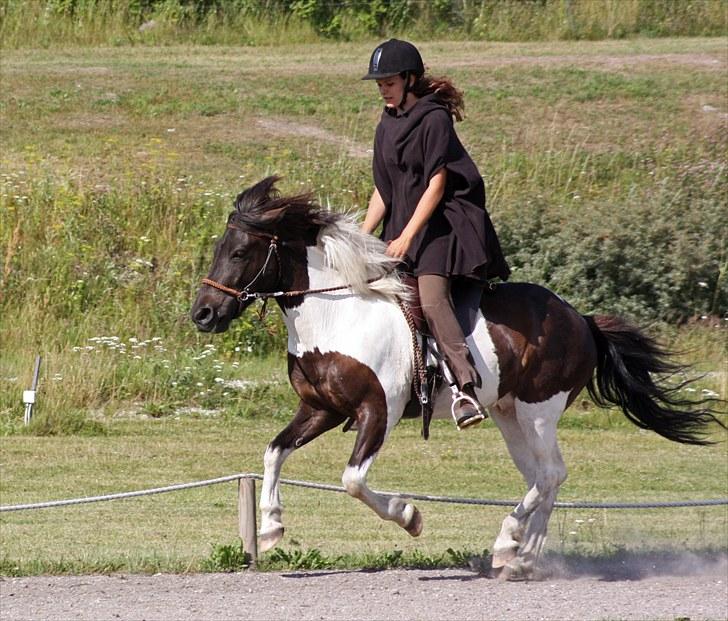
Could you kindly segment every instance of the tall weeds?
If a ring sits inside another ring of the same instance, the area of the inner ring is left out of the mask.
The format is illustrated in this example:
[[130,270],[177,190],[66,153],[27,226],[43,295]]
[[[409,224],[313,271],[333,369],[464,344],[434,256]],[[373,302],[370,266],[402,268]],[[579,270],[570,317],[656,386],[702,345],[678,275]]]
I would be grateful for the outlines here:
[[[285,174],[284,192],[314,191],[322,204],[338,209],[362,209],[371,193],[370,159],[362,152],[369,142],[377,111],[363,90],[343,87],[358,46],[340,47],[346,67],[328,74],[305,62],[314,54],[328,64],[340,61],[327,45],[300,52],[267,50],[226,51],[224,56],[207,48],[175,48],[181,57],[172,62],[152,49],[96,50],[94,72],[84,73],[89,57],[85,50],[69,50],[59,62],[54,52],[8,52],[0,109],[6,119],[0,188],[0,434],[20,429],[19,390],[29,385],[34,355],[43,354],[44,409],[38,408],[37,433],[99,433],[91,413],[120,410],[161,417],[182,408],[217,409],[223,402],[227,416],[290,410],[292,393],[274,382],[283,379],[280,365],[257,376],[275,383],[231,388],[228,382],[251,357],[275,353],[282,362],[286,335],[275,308],[262,323],[249,311],[224,335],[197,334],[187,312],[237,192],[269,173]],[[553,289],[582,312],[621,313],[642,321],[698,322],[725,327],[728,308],[725,133],[720,131],[719,72],[681,67],[643,68],[632,77],[621,71],[529,66],[493,70],[489,66],[457,75],[468,92],[468,119],[458,129],[486,179],[489,207],[516,280],[537,282]],[[711,329],[700,338],[701,362],[710,370],[725,362],[724,328]],[[260,119],[319,134],[284,134],[263,130]],[[265,67],[289,63],[283,75],[271,74]],[[347,143],[356,143],[360,152],[350,155]]]
[[507,41],[557,40],[621,38],[632,36],[720,36],[728,33],[728,5],[725,0],[694,0],[683,2],[675,0],[451,0],[392,0],[386,4],[373,0],[335,3],[327,0],[197,0],[5,0],[0,5],[0,38],[4,47],[27,47],[190,43],[237,45],[275,45],[283,43],[305,43],[323,39],[359,40],[405,33],[420,40],[439,37]]

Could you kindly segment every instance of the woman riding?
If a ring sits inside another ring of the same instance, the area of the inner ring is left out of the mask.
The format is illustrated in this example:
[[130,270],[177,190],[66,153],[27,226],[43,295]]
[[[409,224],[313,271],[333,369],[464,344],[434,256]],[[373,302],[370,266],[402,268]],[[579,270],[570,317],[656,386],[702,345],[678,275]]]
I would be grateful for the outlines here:
[[376,130],[373,163],[374,191],[361,229],[371,233],[383,222],[382,239],[388,243],[387,254],[402,260],[417,279],[422,311],[459,391],[454,394],[454,413],[459,429],[476,424],[486,417],[475,395],[475,388],[481,386],[481,378],[475,367],[453,307],[450,284],[457,278],[483,283],[494,276],[506,280],[510,272],[485,206],[486,200],[484,182],[475,164],[461,143],[454,129],[453,119],[462,120],[463,94],[446,78],[435,78],[426,74],[418,48],[408,42],[392,39],[378,46],[372,54],[365,80],[375,80],[386,105]]

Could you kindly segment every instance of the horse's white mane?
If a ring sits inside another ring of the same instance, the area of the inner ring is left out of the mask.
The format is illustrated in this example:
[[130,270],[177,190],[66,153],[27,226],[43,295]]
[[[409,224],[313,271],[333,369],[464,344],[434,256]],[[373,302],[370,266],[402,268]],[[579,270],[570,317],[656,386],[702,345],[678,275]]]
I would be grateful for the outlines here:
[[319,235],[319,245],[324,254],[326,265],[341,274],[343,279],[355,292],[363,295],[370,294],[379,294],[391,300],[411,298],[409,290],[395,269],[399,262],[385,254],[386,244],[377,238],[360,230],[355,213],[346,213],[333,224],[324,228]]

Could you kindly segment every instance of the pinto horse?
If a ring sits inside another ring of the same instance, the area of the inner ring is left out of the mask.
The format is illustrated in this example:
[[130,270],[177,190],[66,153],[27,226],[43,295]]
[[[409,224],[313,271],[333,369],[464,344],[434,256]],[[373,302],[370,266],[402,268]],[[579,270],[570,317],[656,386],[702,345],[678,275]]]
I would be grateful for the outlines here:
[[[409,299],[409,289],[397,273],[395,261],[385,255],[385,243],[361,231],[351,217],[319,208],[308,196],[281,197],[275,189],[276,177],[268,177],[239,195],[223,236],[217,241],[212,266],[197,295],[190,314],[200,331],[221,333],[257,298],[275,298],[288,331],[288,374],[300,402],[292,421],[269,443],[264,456],[264,476],[261,493],[260,550],[271,549],[284,534],[279,486],[281,467],[291,453],[330,429],[346,424],[356,429],[355,446],[341,478],[347,492],[367,505],[383,519],[394,521],[414,537],[423,529],[419,510],[404,498],[380,495],[367,487],[367,473],[388,436],[412,399],[416,371],[415,340],[401,302]],[[466,328],[466,339],[483,383],[476,393],[502,434],[512,458],[527,483],[528,493],[504,520],[493,548],[492,568],[503,577],[526,577],[532,572],[545,540],[548,520],[567,471],[558,446],[556,430],[560,416],[585,386],[599,404],[617,404],[634,424],[681,443],[704,444],[707,424],[719,421],[702,402],[693,407],[651,376],[680,369],[654,341],[616,316],[582,316],[560,297],[533,283],[500,284],[483,292]],[[435,412],[448,413],[449,391],[441,391],[434,403]]]

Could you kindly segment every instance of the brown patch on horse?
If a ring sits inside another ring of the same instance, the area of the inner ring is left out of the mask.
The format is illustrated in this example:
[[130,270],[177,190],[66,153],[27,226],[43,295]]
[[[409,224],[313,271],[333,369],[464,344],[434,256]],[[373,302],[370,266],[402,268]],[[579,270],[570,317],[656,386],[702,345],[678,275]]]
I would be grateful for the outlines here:
[[280,448],[284,450],[300,448],[323,433],[344,423],[345,417],[339,413],[316,409],[301,401],[292,421],[277,435],[271,443],[271,447]]
[[498,284],[494,291],[485,293],[481,301],[481,309],[488,323],[489,331],[494,342],[500,366],[499,374],[501,379],[498,394],[500,398],[509,393],[523,401],[531,403],[544,401],[558,392],[569,391],[569,405],[591,378],[596,362],[596,349],[588,326],[581,315],[565,302],[547,290],[524,283]]
[[387,411],[386,396],[378,379],[370,368],[352,357],[336,352],[323,353],[316,349],[299,357],[288,354],[288,368],[291,384],[301,400],[316,409],[335,412],[345,418],[354,418],[360,430],[360,435],[372,435],[373,442],[367,443],[368,447],[361,456],[362,460],[380,448],[386,431]]

